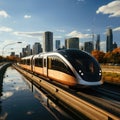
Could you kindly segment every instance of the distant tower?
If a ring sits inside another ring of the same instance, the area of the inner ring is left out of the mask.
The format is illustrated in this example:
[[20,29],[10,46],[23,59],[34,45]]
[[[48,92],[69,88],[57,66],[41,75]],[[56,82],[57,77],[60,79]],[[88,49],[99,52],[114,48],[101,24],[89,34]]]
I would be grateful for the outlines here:
[[39,42],[35,42],[37,43],[34,43],[33,48],[33,55],[37,54],[41,52],[42,52],[41,44]]
[[84,50],[89,53],[91,53],[92,52],[94,48],[93,41],[88,41],[90,42],[85,42],[84,45]]
[[9,56],[15,56],[15,52],[11,52],[11,55]]
[[113,44],[113,49],[117,48],[117,43],[115,41]]
[[106,52],[114,50],[113,49],[113,38],[112,29],[110,28],[108,28],[106,34],[107,37],[106,42]]
[[79,38],[77,37],[72,37],[74,38],[69,38],[65,40],[65,46],[67,49],[72,48],[79,49]]
[[59,49],[60,47],[60,40],[56,40],[56,49]]
[[26,52],[26,48],[22,48],[22,50],[21,57],[25,57],[27,55]]
[[26,47],[26,51],[25,51],[27,56],[31,55],[32,54],[31,51],[30,45],[29,43]]
[[96,50],[98,50],[99,52],[100,48],[100,35],[98,33],[96,43]]
[[48,31],[46,31],[43,36],[43,52],[46,52],[53,51],[53,33]]

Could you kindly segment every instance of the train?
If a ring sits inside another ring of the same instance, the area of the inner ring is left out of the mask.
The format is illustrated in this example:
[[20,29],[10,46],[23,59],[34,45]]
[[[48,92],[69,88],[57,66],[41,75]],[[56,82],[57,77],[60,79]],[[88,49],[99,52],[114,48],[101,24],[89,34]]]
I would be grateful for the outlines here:
[[61,84],[66,85],[70,87],[89,86],[97,86],[102,84],[103,83],[102,78],[102,72],[99,64],[93,56],[86,52],[81,50],[73,49],[64,49],[62,50],[58,50],[51,52],[47,52],[29,56],[23,57],[19,63],[19,66],[24,69],[30,71],[34,74],[34,73],[44,77],[50,80],[55,81]]

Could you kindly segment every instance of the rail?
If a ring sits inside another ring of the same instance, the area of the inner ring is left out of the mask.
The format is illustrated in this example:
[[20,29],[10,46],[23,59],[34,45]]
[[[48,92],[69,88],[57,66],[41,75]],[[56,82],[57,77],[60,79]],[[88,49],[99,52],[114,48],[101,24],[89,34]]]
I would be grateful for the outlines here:
[[26,76],[31,79],[37,84],[53,95],[57,99],[62,102],[63,102],[64,105],[68,106],[72,109],[77,113],[81,113],[85,115],[90,119],[99,120],[119,120],[119,117],[116,116],[104,110],[103,110],[96,106],[83,100],[80,98],[79,98],[72,94],[54,85],[38,77],[33,75],[34,74],[31,74],[24,70],[14,65],[14,69],[15,68],[20,72]]

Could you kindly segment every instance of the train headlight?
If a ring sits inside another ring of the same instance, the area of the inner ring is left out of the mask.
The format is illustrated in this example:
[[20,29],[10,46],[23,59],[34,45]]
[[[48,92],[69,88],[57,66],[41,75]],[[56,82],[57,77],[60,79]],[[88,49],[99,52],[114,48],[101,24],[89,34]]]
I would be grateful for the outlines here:
[[82,76],[85,74],[81,73]]
[[99,77],[100,76],[103,74],[99,73]]
[[81,75],[82,77],[84,74],[80,69],[79,71],[79,72]]
[[101,77],[102,73],[101,72],[103,71],[99,70],[99,74]]

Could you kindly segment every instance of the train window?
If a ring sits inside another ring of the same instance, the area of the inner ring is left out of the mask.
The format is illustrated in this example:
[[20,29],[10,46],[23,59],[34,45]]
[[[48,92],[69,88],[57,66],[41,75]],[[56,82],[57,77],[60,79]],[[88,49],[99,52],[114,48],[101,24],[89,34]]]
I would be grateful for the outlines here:
[[46,59],[44,59],[44,67],[46,67]]
[[41,58],[35,58],[34,62],[35,66],[42,67],[43,67],[43,59]]
[[38,63],[36,62],[38,61],[36,57],[35,60],[35,65],[36,67]]
[[73,75],[73,73],[67,64],[60,58],[56,56],[49,56],[48,59],[48,69],[52,69],[60,71],[68,74]]
[[25,58],[24,63],[25,64],[27,64],[27,60]]
[[43,67],[43,59],[41,58],[39,58],[39,67]]
[[27,65],[30,65],[30,59],[27,59]]
[[[81,77],[87,81],[93,81],[97,79],[98,81],[99,79],[99,77],[102,77],[98,75],[100,74],[98,74],[100,69],[99,65],[93,57],[83,52],[77,51],[79,52],[73,51],[71,52],[69,52],[69,60],[73,66],[79,74],[80,76],[81,74]],[[82,76],[80,71],[84,72],[84,76],[83,74]],[[75,59],[70,59],[73,58]]]

